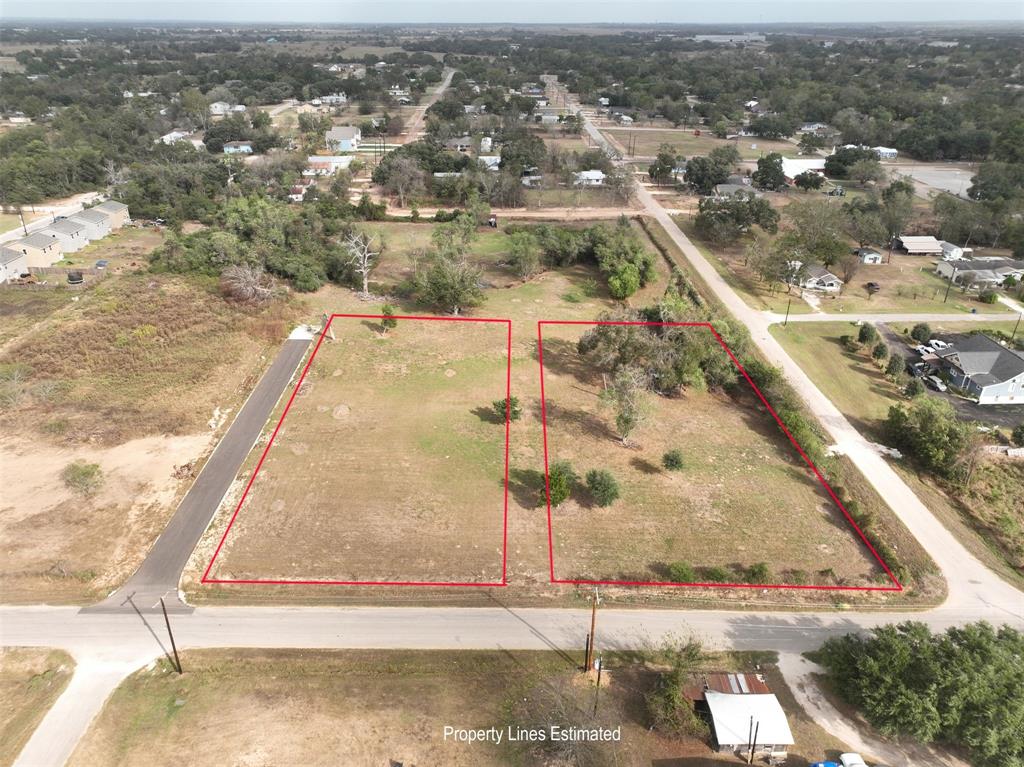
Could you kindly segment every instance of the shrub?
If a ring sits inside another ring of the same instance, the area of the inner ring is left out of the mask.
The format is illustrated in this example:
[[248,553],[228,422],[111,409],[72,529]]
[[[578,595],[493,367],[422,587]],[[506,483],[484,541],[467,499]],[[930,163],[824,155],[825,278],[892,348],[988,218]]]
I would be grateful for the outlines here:
[[880,341],[873,347],[871,355],[874,360],[880,363],[889,358],[889,351],[887,345],[882,341]]
[[682,450],[675,448],[664,453],[662,459],[662,463],[665,469],[672,471],[678,471],[684,468],[684,458]]
[[671,581],[675,583],[693,583],[698,582],[698,577],[696,571],[688,562],[678,561],[668,565],[668,574]]
[[867,344],[874,343],[878,338],[878,332],[874,325],[869,323],[865,323],[860,326],[858,333],[858,341],[862,344]]
[[506,414],[512,422],[519,420],[522,414],[522,407],[517,397],[513,396],[507,399],[495,400],[492,404],[492,410],[502,423],[506,420]]
[[925,386],[919,378],[912,378],[907,384],[904,390],[905,395],[911,398],[917,397],[925,393]]
[[911,338],[923,344],[930,340],[932,333],[930,326],[926,323],[919,323],[914,325],[910,333]]
[[845,349],[851,352],[855,352],[859,350],[861,346],[861,343],[851,335],[845,334],[840,337],[840,341]]
[[979,295],[979,301],[986,304],[993,304],[997,302],[998,298],[998,292],[991,290],[984,290]]
[[549,469],[548,484],[551,506],[556,507],[569,498],[578,479],[577,475],[569,462],[564,460],[554,462]]
[[764,562],[760,562],[748,567],[745,572],[744,576],[747,583],[768,583],[771,579],[771,572],[768,564]]
[[1024,447],[1024,423],[1021,423],[1014,428],[1011,435],[1011,439],[1014,445],[1020,446]]
[[885,371],[887,376],[894,378],[898,376],[903,370],[905,364],[903,359],[899,354],[894,354],[889,359]]
[[607,507],[620,497],[620,490],[617,482],[609,471],[595,469],[588,472],[586,479],[586,485],[598,506]]
[[732,581],[733,577],[729,571],[721,567],[714,566],[712,567],[704,568],[703,574],[706,581],[713,583],[726,583]]
[[78,460],[66,465],[61,474],[62,479],[65,485],[72,490],[84,496],[94,495],[101,488],[103,481],[103,472],[98,464]]

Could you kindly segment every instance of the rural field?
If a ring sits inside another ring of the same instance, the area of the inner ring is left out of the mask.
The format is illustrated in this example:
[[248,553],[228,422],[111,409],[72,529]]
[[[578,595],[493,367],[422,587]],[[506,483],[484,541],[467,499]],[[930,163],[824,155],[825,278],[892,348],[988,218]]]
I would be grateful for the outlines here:
[[784,140],[763,139],[755,137],[744,137],[736,139],[720,139],[703,130],[701,136],[695,136],[692,129],[645,129],[613,128],[602,131],[613,139],[622,150],[627,150],[632,143],[635,155],[653,157],[664,143],[673,146],[677,153],[687,158],[699,155],[707,155],[716,147],[734,145],[744,160],[755,160],[771,152],[778,152],[784,156],[795,157],[799,155],[796,143]]
[[[545,325],[543,346],[549,464],[567,459],[581,477],[593,469],[608,469],[621,486],[621,498],[603,509],[584,494],[552,509],[556,578],[569,580],[678,581],[668,567],[680,561],[695,569],[697,583],[717,578],[708,575],[717,567],[729,575],[716,579],[743,582],[747,568],[764,561],[771,571],[760,582],[810,582],[831,585],[876,585],[887,578],[832,500],[828,497],[769,415],[754,407],[753,391],[738,402],[721,393],[689,391],[678,397],[648,396],[650,413],[625,446],[617,437],[614,415],[601,403],[602,377],[577,354],[576,343],[587,326]],[[683,468],[671,472],[662,466],[662,456],[672,448],[683,451]],[[703,327],[684,332],[708,333]]]
[[330,323],[337,340],[326,339],[320,346],[240,510],[211,576],[226,579],[459,582],[502,582],[505,452],[505,426],[490,404],[505,397],[509,348],[506,322],[398,320],[398,327],[385,336],[378,320],[337,317]]
[[40,721],[70,681],[75,664],[70,656],[61,651],[38,648],[1,648],[0,653],[0,765],[6,767],[12,763]]
[[[663,668],[656,653],[622,656],[606,654],[598,714],[593,715],[594,679],[575,670],[580,658],[553,652],[272,651],[250,650],[203,650],[184,653],[185,674],[179,677],[164,663],[130,676],[113,694],[70,760],[71,767],[99,764],[139,767],[200,763],[214,765],[301,764],[313,767],[342,764],[500,765],[539,766],[554,763],[555,753],[539,744],[460,743],[444,739],[445,724],[466,728],[547,727],[553,723],[568,727],[621,727],[621,742],[579,749],[580,763],[634,766],[655,764],[716,767],[739,763],[730,755],[718,755],[701,739],[691,736],[665,736],[651,730],[644,699]],[[808,719],[771,663],[770,654],[709,654],[700,663],[705,669],[754,669],[756,662],[785,709],[796,740],[788,764],[801,767],[847,748]]]

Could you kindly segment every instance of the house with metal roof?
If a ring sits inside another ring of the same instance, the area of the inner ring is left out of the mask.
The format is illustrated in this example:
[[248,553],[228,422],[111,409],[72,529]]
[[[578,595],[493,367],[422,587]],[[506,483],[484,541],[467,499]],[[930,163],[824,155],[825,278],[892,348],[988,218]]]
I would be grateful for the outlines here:
[[765,755],[774,760],[786,760],[788,750],[795,742],[783,708],[774,694],[735,694],[707,690],[704,697],[711,720],[714,739],[719,752],[739,753],[745,755],[752,750],[755,757]]
[[362,137],[360,128],[353,126],[336,126],[328,130],[325,136],[327,147],[332,151],[353,151],[357,150]]
[[979,333],[961,337],[945,349],[938,349],[934,352],[938,365],[954,385],[977,398],[979,404],[1007,404],[1024,403],[1024,354],[1007,348],[994,339],[984,334]]
[[910,255],[926,255],[943,256],[943,251],[942,242],[931,236],[901,236],[896,238],[896,245]]

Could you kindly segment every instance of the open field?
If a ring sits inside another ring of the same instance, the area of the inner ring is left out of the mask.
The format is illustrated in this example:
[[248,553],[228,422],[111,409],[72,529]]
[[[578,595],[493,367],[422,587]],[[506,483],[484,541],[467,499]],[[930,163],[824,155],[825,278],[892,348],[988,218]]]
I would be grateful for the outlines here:
[[7,767],[12,763],[42,718],[70,680],[75,663],[65,652],[40,648],[1,648],[0,653],[0,766]]
[[[574,345],[586,327],[544,325],[544,379],[548,410],[549,463],[568,459],[582,476],[591,469],[608,469],[621,485],[622,497],[604,510],[580,495],[552,510],[556,578],[578,580],[673,581],[667,566],[682,561],[702,572],[702,568],[720,567],[730,572],[729,582],[743,581],[743,569],[767,561],[773,575],[761,582],[812,582],[830,585],[878,585],[881,569],[770,418],[753,407],[753,393],[738,402],[716,393],[689,391],[677,398],[650,396],[651,415],[624,447],[616,436],[613,416],[600,404],[601,376],[579,358]],[[661,468],[661,456],[673,447],[684,451],[684,468],[674,473]],[[707,329],[697,328],[685,332],[706,333]]]
[[[939,488],[933,480],[917,476],[911,467],[896,463],[904,477],[948,527],[959,532],[960,539],[993,567],[1019,580],[1024,574],[1024,516],[1019,503],[1024,487],[1024,463],[995,457],[981,459],[969,486]],[[890,406],[907,402],[906,398],[882,373],[863,352],[856,353],[846,350],[839,339],[841,335],[855,333],[855,326],[847,323],[806,323],[772,327],[771,331],[817,385],[860,431],[879,441],[885,440],[884,423]],[[1010,333],[1013,323],[997,323],[987,326],[954,324],[932,327],[937,333],[970,330],[999,329]]]
[[642,156],[654,156],[663,144],[673,145],[677,153],[689,158],[698,155],[707,155],[716,147],[734,145],[744,160],[755,160],[771,152],[777,152],[786,156],[795,157],[799,154],[797,144],[784,140],[763,139],[755,137],[746,137],[735,139],[718,139],[703,129],[701,136],[695,136],[692,129],[668,129],[660,130],[617,128],[601,129],[624,149],[628,149],[632,141],[635,155]]
[[164,230],[156,227],[124,227],[74,253],[69,253],[55,266],[93,266],[97,260],[105,259],[109,261],[108,269],[117,272],[148,267],[147,256],[164,242]]
[[[507,765],[530,767],[558,763],[543,745],[520,743],[460,743],[443,737],[445,725],[465,728],[550,727],[621,727],[621,741],[579,750],[580,763],[591,765],[718,767],[740,763],[733,755],[717,755],[701,739],[664,736],[650,730],[643,698],[657,680],[656,658],[606,656],[598,714],[593,716],[594,680],[576,672],[579,657],[543,652],[275,651],[221,650],[186,652],[182,658],[186,673],[179,677],[165,664],[135,673],[115,691],[70,760],[71,767],[97,764],[137,767],[200,763],[212,765],[299,764],[315,767],[340,764]],[[710,655],[701,662],[708,669],[752,669],[757,661],[787,713],[797,744],[790,750],[789,766],[802,767],[846,747],[808,720],[765,655]]]
[[[606,207],[614,210],[609,210],[609,216],[614,216],[620,212],[629,213],[628,206],[624,206],[621,201],[611,190],[599,188],[583,188],[558,187],[549,189],[527,189],[524,193],[526,208],[543,208]],[[635,208],[635,202],[629,205]]]
[[506,425],[489,409],[492,402],[505,397],[509,349],[507,323],[399,320],[399,327],[384,337],[376,320],[338,317],[330,325],[337,339],[322,342],[241,509],[211,574],[213,578],[417,582],[502,582]]

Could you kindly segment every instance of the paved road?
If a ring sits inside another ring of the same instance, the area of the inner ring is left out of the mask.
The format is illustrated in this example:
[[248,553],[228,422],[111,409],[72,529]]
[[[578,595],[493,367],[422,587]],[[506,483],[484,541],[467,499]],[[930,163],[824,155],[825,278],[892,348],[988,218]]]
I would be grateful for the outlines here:
[[[45,211],[49,214],[26,225],[29,234],[47,227],[59,216],[69,216],[82,210],[85,205],[101,199],[106,196],[98,192],[75,195],[68,204],[56,206],[44,205],[33,206],[36,211]],[[25,236],[23,227],[19,226],[0,234],[0,244],[20,239]]]
[[241,408],[232,424],[208,460],[166,527],[135,574],[119,589],[97,606],[86,609],[99,611],[132,609],[124,603],[131,594],[136,607],[143,610],[157,608],[161,597],[168,601],[169,608],[187,609],[178,598],[178,580],[191,554],[213,517],[220,503],[233,481],[241,465],[258,438],[267,420],[293,376],[309,345],[310,335],[300,333],[287,340],[271,365]]
[[[984,314],[956,313],[882,313],[878,314],[862,313],[817,313],[789,314],[788,323],[829,322],[916,323],[921,322],[937,323],[964,322],[983,323],[1015,321],[1017,315],[1010,313],[988,313]],[[785,318],[783,314],[768,312],[763,312],[764,319],[770,324],[781,324]]]

